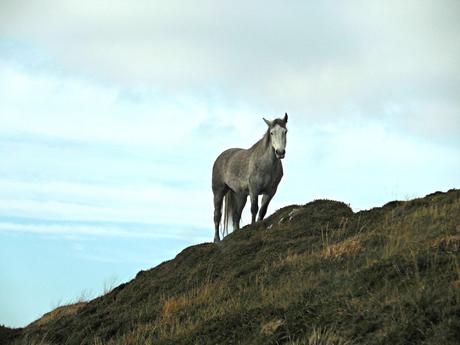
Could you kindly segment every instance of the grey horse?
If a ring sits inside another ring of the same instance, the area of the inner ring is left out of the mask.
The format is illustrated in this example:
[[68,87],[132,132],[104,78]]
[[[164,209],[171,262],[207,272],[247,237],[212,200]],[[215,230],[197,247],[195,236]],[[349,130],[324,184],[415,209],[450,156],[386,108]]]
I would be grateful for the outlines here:
[[[215,233],[214,242],[220,242],[219,231],[222,214],[222,206],[225,197],[225,208],[224,213],[223,236],[228,232],[229,217],[232,219],[233,229],[238,229],[242,212],[246,203],[248,194],[250,198],[251,204],[252,224],[255,222],[258,211],[259,215],[258,220],[262,220],[266,214],[268,205],[275,194],[279,183],[283,175],[283,170],[281,160],[285,155],[288,114],[286,112],[284,118],[271,121],[263,119],[268,126],[265,136],[248,149],[231,148],[221,153],[214,163],[212,177],[212,188],[214,196],[214,215]],[[261,208],[259,212],[258,200],[258,195],[263,195]]]

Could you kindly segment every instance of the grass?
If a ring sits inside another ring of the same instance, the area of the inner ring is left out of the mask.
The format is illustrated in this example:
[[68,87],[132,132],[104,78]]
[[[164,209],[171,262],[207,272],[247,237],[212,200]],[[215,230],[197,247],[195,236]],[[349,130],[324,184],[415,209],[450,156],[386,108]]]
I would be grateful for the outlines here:
[[34,322],[34,326],[35,325],[39,327],[59,318],[67,316],[75,315],[79,310],[85,306],[87,302],[79,302],[60,306],[54,309],[50,312],[45,314],[41,318]]
[[353,343],[349,341],[345,340],[336,334],[334,330],[330,329],[314,328],[313,329],[308,337],[302,340],[291,341],[286,345],[352,345]]
[[[392,202],[380,208],[355,213],[344,203],[320,199],[302,206],[296,205],[285,207],[263,221],[230,234],[221,244],[206,243],[185,249],[176,258],[148,271],[141,272],[130,283],[107,289],[105,295],[83,304],[54,310],[49,317],[8,335],[8,344],[85,344],[96,345],[147,344],[338,344],[457,344],[460,337],[460,191],[452,190],[447,193],[435,193],[423,198],[401,202]],[[0,329],[0,335],[11,331]]]

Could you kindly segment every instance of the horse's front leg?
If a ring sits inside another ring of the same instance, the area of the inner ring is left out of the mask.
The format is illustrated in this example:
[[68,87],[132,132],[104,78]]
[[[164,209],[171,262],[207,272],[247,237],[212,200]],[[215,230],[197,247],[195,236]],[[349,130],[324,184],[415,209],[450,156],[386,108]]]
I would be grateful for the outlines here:
[[262,202],[259,214],[258,221],[263,220],[266,214],[268,206],[276,191],[275,189],[275,192],[263,195]]
[[252,220],[251,224],[255,223],[256,219],[256,216],[259,209],[258,202],[258,195],[255,193],[250,193],[251,207]]

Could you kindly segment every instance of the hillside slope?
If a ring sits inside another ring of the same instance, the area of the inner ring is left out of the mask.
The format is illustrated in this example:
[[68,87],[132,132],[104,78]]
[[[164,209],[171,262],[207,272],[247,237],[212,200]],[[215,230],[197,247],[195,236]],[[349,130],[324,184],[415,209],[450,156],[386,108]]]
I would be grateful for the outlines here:
[[287,206],[265,220],[232,233],[220,244],[206,243],[185,249],[174,259],[147,271],[142,271],[129,283],[120,285],[108,294],[86,303],[64,307],[54,311],[21,330],[0,330],[4,342],[16,344],[293,344],[457,344],[460,338],[460,190],[452,190],[446,193],[438,192],[416,200],[391,202],[382,207],[355,213],[344,203],[320,199],[302,206]]

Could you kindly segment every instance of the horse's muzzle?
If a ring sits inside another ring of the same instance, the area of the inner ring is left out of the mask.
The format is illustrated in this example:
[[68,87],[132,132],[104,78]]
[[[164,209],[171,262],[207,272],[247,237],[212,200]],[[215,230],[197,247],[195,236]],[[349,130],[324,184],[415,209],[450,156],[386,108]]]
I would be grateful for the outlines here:
[[276,150],[275,153],[277,158],[279,159],[283,159],[285,156],[285,150]]

